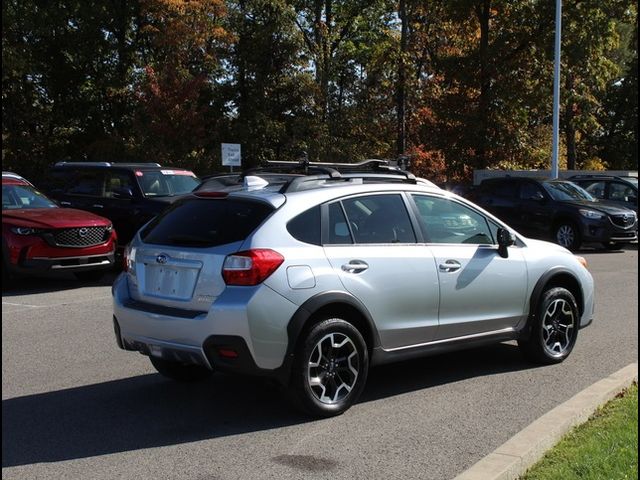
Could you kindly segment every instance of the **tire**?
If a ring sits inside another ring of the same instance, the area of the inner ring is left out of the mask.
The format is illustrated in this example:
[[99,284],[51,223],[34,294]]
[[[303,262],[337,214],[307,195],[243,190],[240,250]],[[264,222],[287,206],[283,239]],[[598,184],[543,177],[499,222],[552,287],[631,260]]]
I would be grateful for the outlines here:
[[290,393],[296,406],[310,415],[320,417],[329,417],[341,414],[353,405],[360,395],[365,385],[369,366],[369,358],[367,346],[360,332],[350,322],[337,318],[328,318],[315,325],[302,338],[294,359],[290,389]]
[[155,369],[162,375],[170,379],[181,382],[196,382],[204,380],[210,377],[213,373],[212,371],[205,367],[198,365],[181,363],[150,356],[150,360]]
[[92,282],[96,282],[101,280],[105,274],[105,270],[90,270],[88,271],[83,271],[75,272],[74,275],[78,280],[83,281]]
[[579,249],[582,243],[580,230],[574,221],[562,221],[555,226],[554,233],[554,241],[558,244],[570,250],[574,251]]
[[557,287],[545,291],[531,320],[533,322],[529,338],[525,340],[518,340],[518,344],[526,358],[536,363],[545,364],[555,364],[564,361],[570,354],[577,340],[580,319],[578,308],[573,294],[565,288]]

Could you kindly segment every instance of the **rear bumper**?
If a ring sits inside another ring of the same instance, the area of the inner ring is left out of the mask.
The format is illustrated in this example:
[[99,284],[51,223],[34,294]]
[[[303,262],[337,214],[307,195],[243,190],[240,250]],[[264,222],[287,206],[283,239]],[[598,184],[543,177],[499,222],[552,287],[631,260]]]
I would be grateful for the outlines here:
[[[123,273],[115,281],[112,288],[113,295],[114,323],[118,345],[122,348],[177,361],[201,365],[211,369],[280,378],[288,342],[286,325],[295,311],[295,304],[288,305],[281,296],[266,286],[228,288],[215,301],[208,312],[198,312],[151,304],[131,299],[128,289],[127,274]],[[233,357],[220,355],[220,349],[235,352]],[[285,327],[277,327],[281,321]]]

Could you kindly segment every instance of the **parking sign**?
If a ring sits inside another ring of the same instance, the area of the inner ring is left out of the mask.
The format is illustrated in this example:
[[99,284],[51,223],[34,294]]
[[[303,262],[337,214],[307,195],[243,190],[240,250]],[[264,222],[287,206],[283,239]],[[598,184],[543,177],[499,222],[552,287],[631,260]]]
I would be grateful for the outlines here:
[[241,144],[222,143],[222,166],[241,166]]

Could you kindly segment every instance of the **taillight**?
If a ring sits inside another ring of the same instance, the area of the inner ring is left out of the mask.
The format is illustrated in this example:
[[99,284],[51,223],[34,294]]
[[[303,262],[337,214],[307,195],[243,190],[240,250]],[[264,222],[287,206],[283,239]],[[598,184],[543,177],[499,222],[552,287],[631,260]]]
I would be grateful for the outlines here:
[[129,244],[125,247],[123,255],[123,269],[125,272],[129,272],[133,275],[135,275],[135,261],[136,249]]
[[243,251],[226,257],[222,269],[222,275],[227,285],[250,286],[256,285],[262,282],[272,274],[284,261],[284,257],[279,253],[269,249],[251,249],[253,250]]

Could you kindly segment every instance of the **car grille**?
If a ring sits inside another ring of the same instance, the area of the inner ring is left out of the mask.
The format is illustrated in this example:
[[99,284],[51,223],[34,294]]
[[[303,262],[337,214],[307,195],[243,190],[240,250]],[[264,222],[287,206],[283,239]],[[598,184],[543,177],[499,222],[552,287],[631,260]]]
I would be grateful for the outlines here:
[[58,230],[53,232],[53,244],[57,246],[66,247],[81,247],[98,245],[106,241],[106,227],[82,227],[80,228],[73,228]]
[[611,221],[614,225],[625,229],[634,226],[636,220],[634,214],[622,214],[620,215],[611,215],[610,218]]

